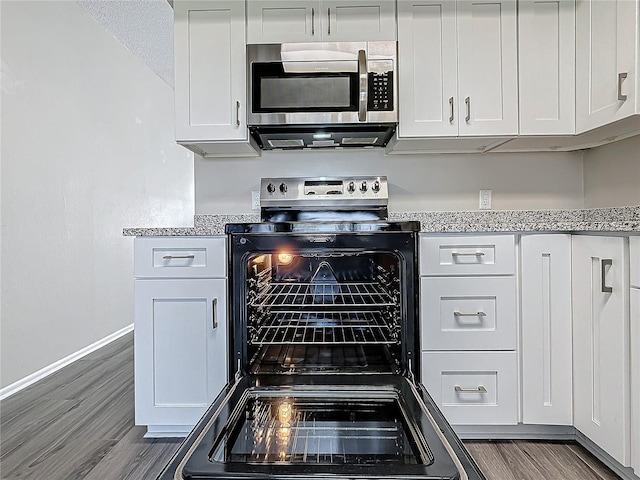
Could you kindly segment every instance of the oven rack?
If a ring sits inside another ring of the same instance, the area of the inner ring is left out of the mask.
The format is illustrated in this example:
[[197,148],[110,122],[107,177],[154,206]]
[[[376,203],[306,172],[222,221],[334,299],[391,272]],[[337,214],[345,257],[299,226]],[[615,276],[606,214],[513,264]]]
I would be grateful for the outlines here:
[[344,282],[340,283],[330,282],[323,283],[317,282],[302,283],[292,282],[272,282],[270,286],[251,299],[249,305],[253,307],[282,307],[319,306],[331,306],[338,305],[342,306],[375,308],[385,306],[396,306],[397,302],[394,298],[380,283],[372,282]]
[[381,312],[371,311],[358,312],[294,311],[277,311],[267,315],[251,336],[251,344],[256,345],[271,345],[289,343],[314,345],[341,344],[395,344],[399,342],[396,332],[385,321]]

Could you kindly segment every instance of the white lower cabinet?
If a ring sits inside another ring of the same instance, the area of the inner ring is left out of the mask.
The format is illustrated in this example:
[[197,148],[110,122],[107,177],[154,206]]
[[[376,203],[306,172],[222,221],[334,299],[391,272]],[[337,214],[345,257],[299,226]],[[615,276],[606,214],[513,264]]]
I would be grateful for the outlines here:
[[574,426],[623,466],[630,466],[630,400],[629,381],[630,375],[629,346],[630,340],[628,308],[629,282],[626,253],[626,239],[622,237],[588,236],[574,235],[572,239],[573,354]]
[[226,279],[192,279],[186,280],[146,279],[135,281],[135,356],[136,424],[149,426],[149,433],[153,432],[153,427],[185,426],[189,430],[198,420],[225,385],[227,376]]
[[227,315],[226,240],[224,236],[208,237],[139,237],[135,238],[134,259],[135,319],[134,323],[135,413],[136,424],[147,426],[147,436],[174,436],[188,433],[222,389],[227,382]]
[[520,242],[521,250],[521,360],[522,382],[522,423],[527,424],[556,425],[572,425],[572,337],[571,314],[571,236],[563,234],[542,234],[538,235],[523,235]]
[[631,421],[632,439],[631,448],[632,454],[631,463],[636,475],[640,476],[640,288],[630,288],[631,295],[630,298],[630,317],[631,323],[630,327],[631,337],[631,370],[632,374],[631,409]]
[[640,476],[640,236],[631,236],[629,239],[630,289],[630,334],[631,388],[631,432],[632,436],[631,443],[631,463],[636,475]]
[[450,423],[454,425],[487,425],[496,424],[503,425],[516,424],[518,420],[517,364],[515,351],[501,352],[430,352],[422,352],[422,381],[434,400]]
[[454,425],[512,425],[518,422],[517,314],[515,264],[515,236],[510,234],[502,235],[436,235],[422,234],[420,238],[420,264],[421,282],[420,321],[422,357],[422,381],[449,422]]

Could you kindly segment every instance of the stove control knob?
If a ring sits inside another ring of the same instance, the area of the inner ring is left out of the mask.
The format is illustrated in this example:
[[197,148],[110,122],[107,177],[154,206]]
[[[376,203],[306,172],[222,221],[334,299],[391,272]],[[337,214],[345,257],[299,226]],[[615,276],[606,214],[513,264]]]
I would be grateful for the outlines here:
[[287,185],[285,183],[281,183],[279,187],[280,192],[284,194],[285,193],[287,192]]
[[380,190],[380,185],[379,181],[376,180],[373,185],[372,187],[372,191],[375,193],[378,193]]
[[363,181],[360,186],[360,190],[363,194],[364,193],[367,191],[367,182],[365,181]]
[[272,183],[269,183],[266,188],[269,193],[273,194],[275,192],[276,188]]
[[354,193],[355,189],[355,183],[352,181],[350,181],[348,185],[347,189],[349,193]]

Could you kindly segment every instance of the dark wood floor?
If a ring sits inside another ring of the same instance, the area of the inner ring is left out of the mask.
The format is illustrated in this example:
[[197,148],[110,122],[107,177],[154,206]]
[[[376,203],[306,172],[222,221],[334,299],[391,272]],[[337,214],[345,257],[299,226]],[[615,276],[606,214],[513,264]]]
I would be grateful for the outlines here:
[[[129,334],[24,390],[0,402],[0,472],[2,480],[126,480],[154,479],[180,443],[174,439],[143,439],[144,428],[134,426],[133,369],[133,339]],[[612,480],[618,478],[579,445],[550,442],[519,441],[485,442],[467,442],[468,448],[490,480]]]

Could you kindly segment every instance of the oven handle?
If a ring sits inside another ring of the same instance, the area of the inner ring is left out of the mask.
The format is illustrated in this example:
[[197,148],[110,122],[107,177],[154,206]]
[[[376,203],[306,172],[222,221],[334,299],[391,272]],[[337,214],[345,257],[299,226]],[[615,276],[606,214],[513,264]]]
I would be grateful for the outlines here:
[[217,314],[216,316],[217,306],[217,298],[213,298],[212,303],[212,328],[215,329],[218,327]]
[[358,50],[358,66],[359,88],[359,105],[358,120],[362,122],[366,121],[367,107],[368,80],[367,63],[366,53],[365,50]]

